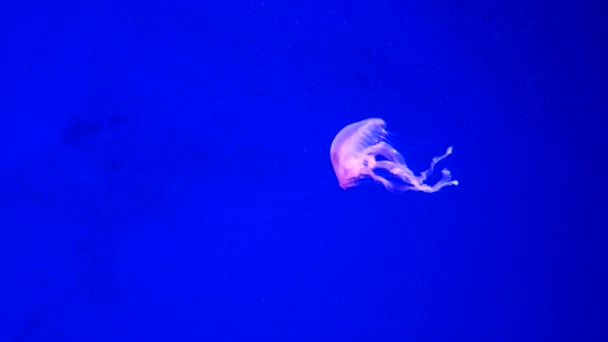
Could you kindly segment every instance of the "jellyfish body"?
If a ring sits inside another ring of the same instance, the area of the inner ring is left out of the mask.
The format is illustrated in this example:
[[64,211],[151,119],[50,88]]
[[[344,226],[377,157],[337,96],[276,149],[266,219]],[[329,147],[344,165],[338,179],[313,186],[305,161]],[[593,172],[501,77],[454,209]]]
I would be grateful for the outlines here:
[[[451,180],[451,174],[447,169],[443,169],[441,179],[432,186],[424,183],[428,176],[432,174],[437,163],[452,153],[452,147],[448,148],[445,154],[433,158],[429,168],[416,176],[407,166],[402,155],[387,142],[386,122],[379,118],[370,118],[346,126],[337,134],[332,143],[330,153],[332,164],[340,186],[344,190],[357,185],[363,178],[370,178],[382,184],[390,191],[412,191],[435,192],[446,186],[458,185],[458,180]],[[383,169],[396,179],[389,179],[376,172],[379,169]]]

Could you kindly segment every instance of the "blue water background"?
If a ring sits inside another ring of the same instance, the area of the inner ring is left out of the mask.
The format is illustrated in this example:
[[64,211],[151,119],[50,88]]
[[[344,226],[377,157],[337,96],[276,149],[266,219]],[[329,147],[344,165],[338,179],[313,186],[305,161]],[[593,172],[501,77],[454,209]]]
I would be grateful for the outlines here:
[[[1,237],[0,341],[600,341],[605,337],[606,271],[600,253],[605,232],[589,208],[606,200],[594,193],[604,180],[601,153],[606,146],[599,120],[605,58],[598,10],[580,2],[480,1],[173,1],[40,2],[11,4],[2,12],[2,60],[0,220]],[[433,194],[391,193],[370,181],[347,191],[339,188],[329,160],[329,145],[342,126],[371,116],[385,119],[396,147],[417,172],[453,144],[455,153],[442,162],[461,183]]]

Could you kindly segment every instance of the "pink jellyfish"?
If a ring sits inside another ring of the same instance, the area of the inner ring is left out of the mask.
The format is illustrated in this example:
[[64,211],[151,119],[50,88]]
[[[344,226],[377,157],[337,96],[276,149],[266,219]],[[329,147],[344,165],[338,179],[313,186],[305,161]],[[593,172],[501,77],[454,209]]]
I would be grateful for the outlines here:
[[[433,171],[436,164],[452,153],[452,147],[447,148],[446,154],[433,158],[429,168],[417,176],[408,168],[402,155],[386,141],[387,134],[385,121],[378,118],[370,118],[346,126],[337,134],[332,143],[330,153],[332,164],[341,188],[346,189],[357,185],[361,179],[368,177],[383,184],[390,191],[409,191],[436,192],[445,186],[458,185],[458,180],[452,180],[450,172],[446,169],[442,169],[442,178],[432,186],[424,183],[427,178]],[[374,171],[379,169],[383,169],[397,178],[391,181]]]

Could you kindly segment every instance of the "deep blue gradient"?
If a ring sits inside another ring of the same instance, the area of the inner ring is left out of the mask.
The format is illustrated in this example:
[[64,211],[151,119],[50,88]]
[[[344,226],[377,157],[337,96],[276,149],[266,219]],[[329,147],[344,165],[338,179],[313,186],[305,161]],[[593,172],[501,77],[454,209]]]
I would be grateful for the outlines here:
[[[0,341],[485,341],[606,341],[606,265],[600,256],[607,227],[591,209],[606,200],[595,192],[605,179],[602,155],[607,147],[601,122],[606,53],[597,9],[567,2],[493,1],[172,1],[17,3],[3,10],[0,195],[0,275]],[[381,185],[369,181],[346,191],[339,188],[328,157],[331,141],[343,126],[368,117],[383,117],[410,166],[419,172],[451,144],[455,153],[442,162],[461,183],[433,194],[387,192]]]

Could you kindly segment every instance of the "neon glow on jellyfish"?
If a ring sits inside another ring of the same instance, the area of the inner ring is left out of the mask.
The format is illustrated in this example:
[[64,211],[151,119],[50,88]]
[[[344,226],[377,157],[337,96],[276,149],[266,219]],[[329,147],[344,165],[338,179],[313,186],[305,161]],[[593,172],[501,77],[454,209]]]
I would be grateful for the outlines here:
[[[387,134],[385,121],[379,118],[370,118],[346,126],[337,134],[332,143],[330,153],[332,164],[340,186],[344,190],[357,185],[363,178],[370,178],[382,184],[390,191],[418,191],[430,193],[435,192],[446,186],[458,185],[458,180],[451,180],[451,174],[447,169],[443,169],[441,179],[432,186],[424,183],[434,170],[435,165],[452,153],[452,147],[448,148],[445,154],[433,158],[429,168],[416,176],[407,166],[402,155],[386,141]],[[384,169],[397,179],[390,180],[374,171],[379,169]]]

